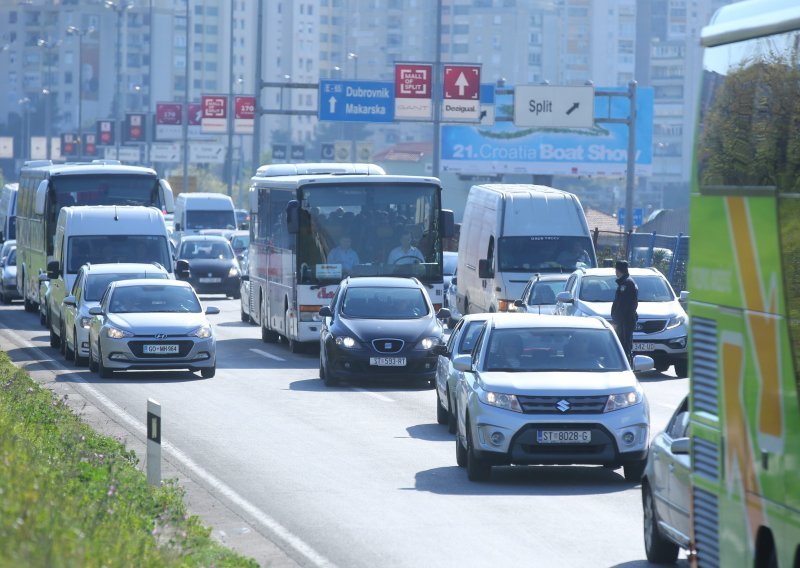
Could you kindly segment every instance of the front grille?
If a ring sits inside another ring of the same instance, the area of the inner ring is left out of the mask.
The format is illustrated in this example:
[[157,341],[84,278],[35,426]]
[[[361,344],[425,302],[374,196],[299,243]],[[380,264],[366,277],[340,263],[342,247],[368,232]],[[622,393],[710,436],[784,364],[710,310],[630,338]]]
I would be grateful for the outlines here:
[[637,332],[649,334],[656,333],[663,331],[667,324],[667,320],[640,320],[635,324],[634,331]]
[[719,449],[718,445],[710,441],[695,436],[693,439],[693,460],[695,472],[709,479],[716,481],[719,479]]
[[[186,357],[191,350],[194,342],[190,340],[167,340],[142,341],[138,340],[129,341],[128,346],[136,357],[147,358],[165,358]],[[178,354],[145,354],[143,350],[145,344],[149,345],[160,344],[178,345]]]
[[693,487],[694,534],[697,554],[697,564],[701,567],[716,567],[720,565],[719,546],[718,500],[716,495],[697,487]]
[[396,353],[402,350],[405,341],[398,339],[376,339],[372,341],[373,348],[380,353]]
[[718,368],[717,327],[716,321],[705,318],[693,317],[690,328],[692,351],[692,371],[691,375],[693,400],[693,410],[706,412],[715,416],[718,414],[718,390],[717,386]]
[[569,396],[565,397],[549,396],[524,396],[518,395],[517,398],[525,414],[550,414],[559,415],[582,414],[598,414],[602,413],[608,400],[608,396]]

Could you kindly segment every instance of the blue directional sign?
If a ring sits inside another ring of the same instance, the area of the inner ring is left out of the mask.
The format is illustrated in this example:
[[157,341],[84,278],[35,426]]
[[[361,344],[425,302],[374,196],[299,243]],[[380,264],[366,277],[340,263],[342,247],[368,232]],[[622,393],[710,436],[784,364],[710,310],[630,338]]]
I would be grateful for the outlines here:
[[480,100],[481,104],[495,104],[495,93],[496,85],[493,83],[482,83],[480,86]]
[[336,121],[371,122],[393,122],[395,102],[394,97],[394,82],[354,81],[321,80],[319,90],[319,120]]
[[[643,208],[633,208],[633,221],[632,225],[638,227],[643,224]],[[621,206],[618,210],[618,225],[623,227],[626,223],[625,215],[626,213],[626,208]]]

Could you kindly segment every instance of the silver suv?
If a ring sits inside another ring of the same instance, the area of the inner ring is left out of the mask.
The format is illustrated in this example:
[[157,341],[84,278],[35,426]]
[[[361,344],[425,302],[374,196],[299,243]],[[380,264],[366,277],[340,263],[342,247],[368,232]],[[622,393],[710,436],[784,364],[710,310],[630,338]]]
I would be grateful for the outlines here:
[[[663,372],[674,364],[677,377],[687,377],[687,345],[688,317],[681,304],[688,296],[688,292],[682,292],[677,297],[666,278],[656,268],[630,268],[630,275],[638,287],[638,317],[633,336],[633,354],[643,354],[653,358],[656,370]],[[564,292],[558,294],[555,311],[556,315],[600,316],[611,322],[611,308],[617,288],[615,270],[611,268],[589,268],[576,270],[569,278]]]

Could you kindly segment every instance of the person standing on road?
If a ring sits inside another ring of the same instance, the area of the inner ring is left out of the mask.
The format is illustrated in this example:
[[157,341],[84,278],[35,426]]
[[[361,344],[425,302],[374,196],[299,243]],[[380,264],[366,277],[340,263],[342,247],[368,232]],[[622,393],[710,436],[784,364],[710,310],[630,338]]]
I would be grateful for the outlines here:
[[611,310],[611,315],[616,332],[619,338],[628,360],[632,362],[632,343],[634,326],[637,320],[638,296],[638,287],[629,274],[627,261],[619,260],[615,263],[617,288]]

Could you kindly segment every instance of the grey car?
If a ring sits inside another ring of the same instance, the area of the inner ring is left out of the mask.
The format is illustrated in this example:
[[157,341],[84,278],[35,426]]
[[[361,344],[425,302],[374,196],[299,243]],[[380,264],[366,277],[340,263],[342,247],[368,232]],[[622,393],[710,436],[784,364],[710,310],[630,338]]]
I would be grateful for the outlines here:
[[515,301],[510,311],[515,311],[519,313],[528,313],[551,314],[555,312],[557,294],[564,291],[569,274],[558,273],[556,274],[536,274],[530,278],[523,291],[521,297]]
[[115,281],[107,288],[99,305],[88,310],[92,318],[89,329],[90,357],[90,370],[98,372],[102,378],[109,378],[115,370],[187,369],[200,372],[204,378],[214,377],[216,368],[216,348],[214,331],[205,314],[219,314],[219,309],[215,307],[203,309],[195,291],[188,282],[172,280],[157,281],[145,279]]
[[674,563],[678,556],[680,548],[688,549],[690,542],[690,482],[691,466],[689,452],[688,427],[689,423],[688,396],[680,404],[663,431],[656,435],[651,443],[641,487],[644,518],[644,539],[646,554],[649,561],[655,563]]
[[12,246],[0,261],[1,280],[0,284],[0,301],[5,304],[9,304],[13,299],[22,299],[17,287],[17,262],[16,247]]

